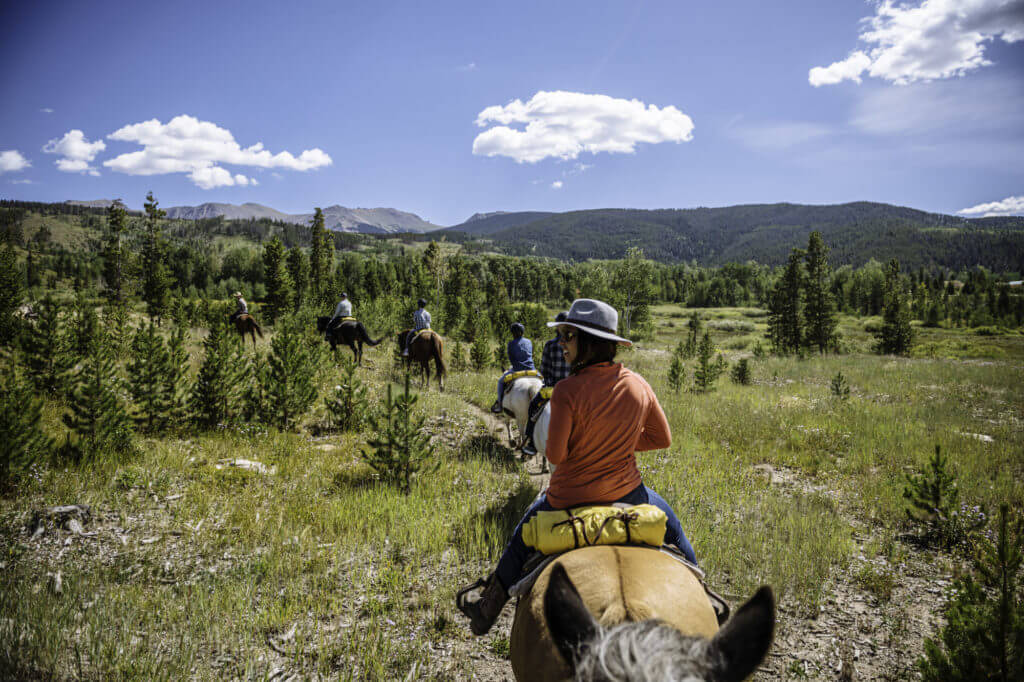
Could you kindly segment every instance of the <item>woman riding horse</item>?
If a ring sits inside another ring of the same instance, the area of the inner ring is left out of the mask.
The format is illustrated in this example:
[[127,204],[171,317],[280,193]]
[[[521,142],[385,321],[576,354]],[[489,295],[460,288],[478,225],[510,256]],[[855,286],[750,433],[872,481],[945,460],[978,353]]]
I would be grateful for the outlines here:
[[556,467],[547,490],[539,496],[516,527],[495,571],[488,577],[479,601],[461,601],[458,606],[469,619],[472,632],[481,636],[489,631],[509,597],[508,590],[517,581],[531,552],[522,539],[522,526],[538,512],[572,508],[587,504],[654,504],[668,515],[664,543],[677,546],[694,565],[696,556],[669,504],[642,482],[634,452],[665,448],[671,444],[670,430],[664,413],[651,387],[641,376],[614,362],[617,346],[630,346],[631,342],[617,335],[618,312],[605,302],[589,299],[576,299],[563,322],[547,323],[558,330],[560,343],[572,374],[555,386],[551,400],[551,413],[545,455]]

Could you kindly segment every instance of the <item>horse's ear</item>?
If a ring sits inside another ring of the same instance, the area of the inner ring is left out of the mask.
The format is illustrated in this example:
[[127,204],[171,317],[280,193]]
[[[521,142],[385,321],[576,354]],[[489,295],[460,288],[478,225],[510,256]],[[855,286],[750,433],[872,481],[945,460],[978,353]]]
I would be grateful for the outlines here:
[[556,563],[552,568],[548,585],[544,597],[544,612],[552,639],[573,672],[580,649],[597,635],[599,626],[584,604],[577,590],[561,564]]
[[724,682],[738,682],[750,676],[765,657],[773,639],[775,620],[775,601],[771,587],[762,586],[749,601],[743,604],[740,608],[709,643],[708,652],[715,679]]

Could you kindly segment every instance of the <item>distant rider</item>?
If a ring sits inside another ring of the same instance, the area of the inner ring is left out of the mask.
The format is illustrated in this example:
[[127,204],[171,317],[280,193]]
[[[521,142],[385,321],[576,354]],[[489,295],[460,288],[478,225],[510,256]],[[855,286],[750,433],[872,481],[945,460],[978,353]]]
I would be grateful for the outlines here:
[[517,322],[512,324],[510,328],[513,338],[507,345],[507,354],[512,367],[504,372],[497,385],[497,400],[491,408],[492,413],[502,414],[502,402],[505,385],[505,379],[509,374],[520,371],[535,370],[532,354],[532,342],[524,337],[525,327]]
[[340,320],[345,317],[352,317],[352,304],[348,299],[347,294],[343,292],[332,316],[326,327],[325,336],[330,336],[336,324],[340,324]]
[[230,323],[234,323],[237,319],[239,317],[244,314],[248,314],[247,302],[243,298],[241,292],[236,291],[233,295],[236,300],[236,311],[230,315],[229,320]]
[[402,352],[403,357],[409,357],[409,347],[416,334],[421,330],[431,328],[431,315],[425,308],[427,301],[421,298],[417,301],[418,308],[413,314],[414,326],[407,336],[405,346]]
[[[545,343],[542,353],[541,366],[541,372],[545,386],[553,386],[559,381],[569,376],[571,369],[558,342],[560,337],[557,335]],[[557,314],[555,320],[558,323],[564,322],[568,315],[564,311]]]

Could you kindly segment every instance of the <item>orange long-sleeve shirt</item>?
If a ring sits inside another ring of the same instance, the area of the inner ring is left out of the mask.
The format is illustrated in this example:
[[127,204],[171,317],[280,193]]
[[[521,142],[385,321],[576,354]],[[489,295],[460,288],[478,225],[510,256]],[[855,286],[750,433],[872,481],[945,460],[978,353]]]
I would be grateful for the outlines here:
[[651,387],[642,377],[616,362],[588,367],[556,384],[551,399],[551,415],[545,451],[548,460],[557,467],[550,480],[546,498],[552,506],[561,509],[588,503],[611,502],[624,496],[641,483],[641,475],[636,465],[635,452],[669,447],[671,443],[670,427]]

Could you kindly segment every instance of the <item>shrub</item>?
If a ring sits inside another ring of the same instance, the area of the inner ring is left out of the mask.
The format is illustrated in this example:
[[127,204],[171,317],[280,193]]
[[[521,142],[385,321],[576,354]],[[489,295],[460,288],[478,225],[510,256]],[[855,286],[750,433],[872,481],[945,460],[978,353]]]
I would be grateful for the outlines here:
[[753,354],[755,358],[761,359],[766,357],[767,353],[763,345],[759,339],[755,345],[753,349]]
[[712,320],[707,323],[707,328],[725,332],[753,332],[756,328],[755,324],[746,320],[732,319],[724,319],[720,320]]
[[1024,602],[1020,577],[1024,542],[1024,528],[1019,518],[1011,519],[1008,507],[1003,505],[1000,511],[999,524],[995,542],[983,538],[973,563],[973,573],[957,579],[949,591],[950,598],[944,609],[946,624],[940,632],[938,640],[925,639],[924,654],[916,664],[925,682],[955,682],[972,680],[995,680],[1004,681],[1024,679]]
[[371,423],[378,436],[368,441],[369,449],[363,449],[362,457],[384,480],[394,483],[406,494],[410,490],[412,477],[418,473],[433,471],[440,465],[440,461],[430,462],[434,453],[434,447],[430,442],[430,435],[424,430],[425,417],[413,415],[413,410],[418,399],[416,395],[410,392],[410,377],[406,373],[403,393],[394,399],[391,384],[387,386],[386,399],[381,410],[376,414],[371,415]]
[[670,387],[674,392],[678,393],[681,389],[686,378],[685,368],[680,354],[674,352],[669,369],[667,380]]
[[730,375],[733,382],[742,385],[749,385],[751,382],[751,376],[748,359],[742,357],[733,367]]
[[714,349],[708,332],[705,332],[699,344],[697,355],[697,363],[694,373],[694,387],[697,392],[713,391],[715,383],[725,368],[725,360],[720,354],[714,363],[711,359]]

